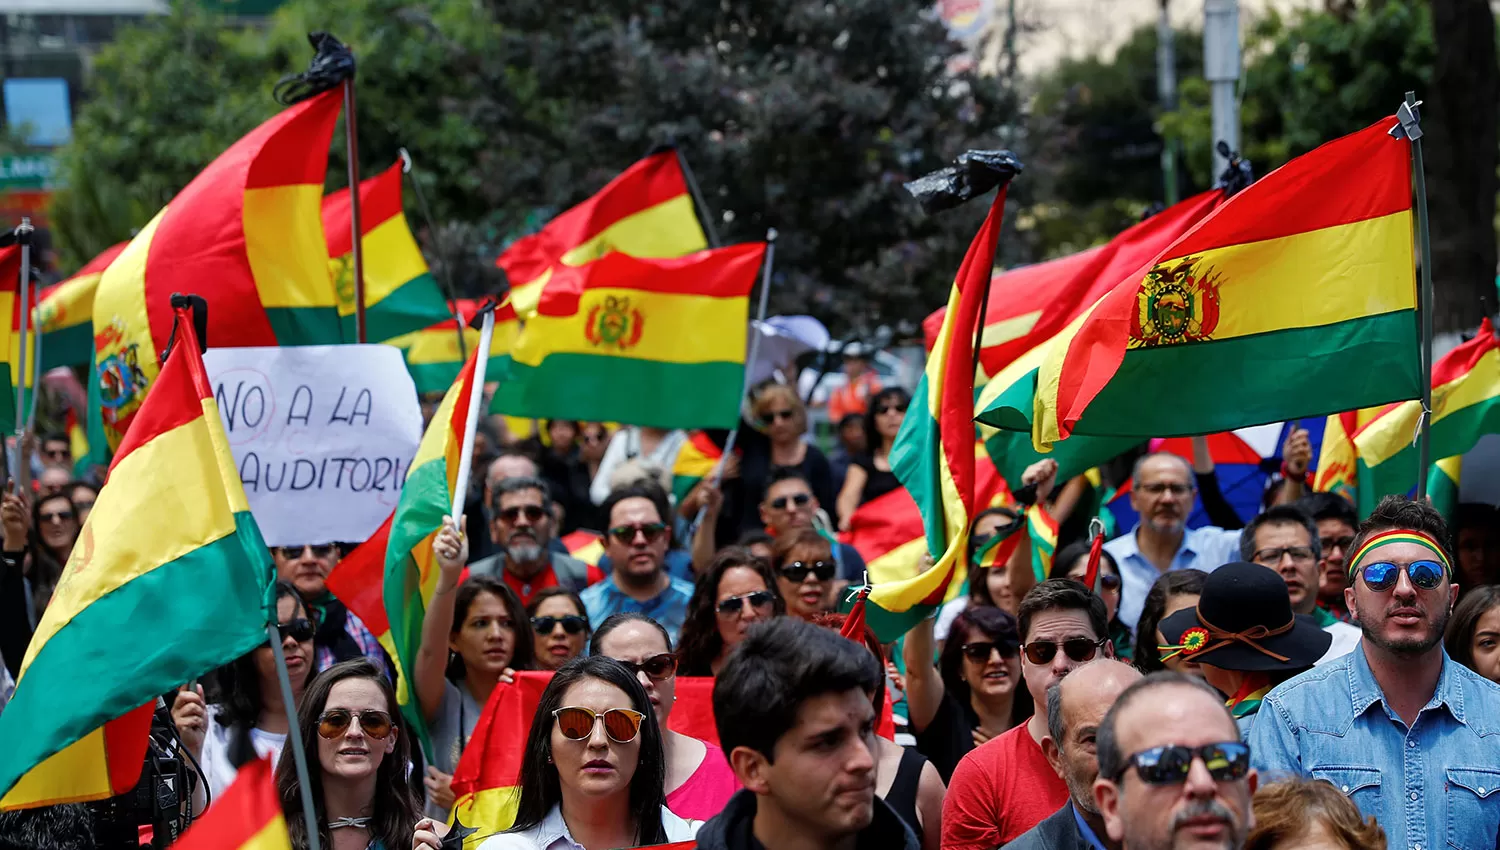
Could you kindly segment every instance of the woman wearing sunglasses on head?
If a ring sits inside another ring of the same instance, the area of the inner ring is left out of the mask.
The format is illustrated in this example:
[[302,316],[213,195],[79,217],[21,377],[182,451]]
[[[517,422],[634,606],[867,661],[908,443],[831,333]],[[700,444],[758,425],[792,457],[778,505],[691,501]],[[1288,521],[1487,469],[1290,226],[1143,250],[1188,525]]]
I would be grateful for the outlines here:
[[800,529],[778,537],[775,544],[776,590],[785,602],[786,614],[805,620],[834,607],[834,581],[837,570],[830,542],[819,533],[811,529]]
[[431,545],[440,572],[423,622],[421,643],[413,667],[413,684],[418,704],[428,721],[433,751],[425,782],[428,796],[427,812],[436,817],[446,816],[454,801],[450,777],[484,707],[497,684],[510,681],[516,669],[530,669],[534,664],[533,631],[518,597],[504,582],[489,576],[471,576],[460,585],[458,580],[468,557],[468,539],[447,517]]
[[[1134,639],[1129,629],[1118,619],[1118,610],[1120,605],[1122,584],[1117,563],[1109,553],[1101,550],[1096,586],[1093,591],[1104,600],[1109,621],[1109,635],[1116,657],[1128,663],[1132,658],[1134,650]],[[1063,548],[1055,557],[1049,579],[1067,578],[1083,582],[1086,576],[1090,544],[1086,541],[1077,541]]]
[[[514,825],[506,832],[483,841],[480,850],[557,850],[564,847],[597,850],[640,847],[692,839],[699,825],[680,818],[667,808],[663,791],[665,768],[660,731],[645,690],[627,666],[606,657],[586,657],[569,662],[555,674],[543,693],[531,726],[521,766],[521,785]],[[414,833],[411,847],[438,850],[447,826],[424,818]]]
[[[399,722],[399,711],[394,690],[381,671],[365,659],[338,663],[313,679],[299,704],[298,729],[307,756],[320,846],[332,850],[396,850],[407,845],[416,823],[418,802],[406,780],[410,748]],[[310,845],[305,825],[301,793],[293,758],[281,759],[276,771],[277,788],[294,850],[306,850]]]
[[536,670],[555,670],[582,653],[591,635],[585,607],[576,593],[566,588],[554,587],[538,591],[526,608],[534,634]]
[[859,506],[901,487],[890,466],[889,455],[904,418],[910,399],[909,393],[899,388],[887,388],[873,397],[865,414],[866,445],[868,453],[854,456],[837,499],[840,531],[848,531],[850,517]]
[[590,647],[590,655],[613,658],[635,671],[637,679],[645,689],[662,736],[666,768],[666,806],[680,817],[693,820],[707,820],[720,812],[739,787],[723,751],[715,745],[669,730],[668,723],[676,698],[675,691],[678,660],[672,652],[667,633],[656,621],[637,613],[610,615],[595,632]]
[[728,654],[742,639],[749,626],[785,612],[785,606],[775,589],[776,583],[768,564],[740,547],[729,547],[720,551],[697,583],[689,605],[679,644],[679,670],[685,676],[711,676],[716,674]]
[[[268,645],[256,649],[212,673],[208,678],[208,697],[213,701],[206,706],[203,686],[180,689],[172,705],[172,718],[189,752],[196,758],[211,796],[216,799],[234,779],[239,765],[258,757],[268,756],[276,763],[284,744],[288,726],[273,650]],[[313,654],[314,627],[293,585],[278,580],[275,593],[279,629],[294,697],[300,698],[314,673]],[[194,810],[202,812],[205,799],[195,800]]]

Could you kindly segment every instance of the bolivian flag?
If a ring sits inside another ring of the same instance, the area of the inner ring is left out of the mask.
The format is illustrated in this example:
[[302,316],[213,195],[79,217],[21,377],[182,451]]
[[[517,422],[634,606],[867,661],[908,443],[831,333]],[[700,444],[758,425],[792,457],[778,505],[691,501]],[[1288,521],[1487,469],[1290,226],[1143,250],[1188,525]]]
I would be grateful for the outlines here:
[[[384,559],[383,598],[395,663],[402,679],[409,684],[420,645],[425,610],[432,597],[440,571],[432,549],[433,539],[451,510],[478,357],[477,350],[471,354],[431,420],[414,457],[390,523]],[[399,688],[397,697],[425,752],[431,753],[426,721],[416,698],[407,688]]]
[[535,317],[529,319],[506,362],[505,375],[492,401],[491,412],[526,417],[620,422],[665,428],[735,427],[738,423],[746,352],[748,300],[765,252],[765,243],[749,243],[667,260],[646,260],[615,252],[578,268],[568,268],[551,277]]
[[[360,195],[367,340],[382,341],[423,329],[452,316],[409,228],[402,205],[402,173],[400,161],[382,173],[360,183]],[[322,199],[322,220],[345,342],[356,341],[350,193],[347,187]]]
[[[1490,319],[1483,320],[1476,336],[1439,359],[1433,366],[1432,385],[1431,458],[1446,458],[1464,454],[1472,448],[1481,436],[1500,431],[1500,346]],[[1355,435],[1354,442],[1359,454],[1359,499],[1361,515],[1367,514],[1384,495],[1405,493],[1415,486],[1419,474],[1417,449],[1413,444],[1421,417],[1420,401],[1410,401],[1389,407]]]
[[109,478],[89,516],[23,660],[15,694],[0,716],[0,806],[14,808],[99,799],[126,792],[137,783],[144,757],[155,698],[266,643],[274,573],[267,548],[250,512],[203,363],[190,312],[179,309],[175,343],[152,393],[111,464]]
[[717,442],[707,431],[696,430],[691,432],[679,451],[672,468],[672,491],[675,502],[679,502],[686,497],[699,482],[710,475],[723,455],[722,443],[727,437],[727,432],[718,432],[722,435]]
[[1374,407],[1328,415],[1326,420],[1312,489],[1319,492],[1332,492],[1341,496],[1353,504],[1358,504],[1358,494],[1357,454],[1353,440],[1354,434],[1380,414],[1384,407]]
[[567,268],[585,265],[615,251],[642,258],[674,258],[701,251],[708,247],[675,150],[665,150],[637,162],[588,199],[551,220],[542,230],[517,241],[496,260],[510,281],[512,295],[521,318],[529,319],[537,311],[542,289],[551,277]]
[[1396,121],[1389,117],[1360,132],[1338,139],[1294,160],[1226,201],[1134,278],[1111,290],[1051,343],[1037,368],[1002,390],[979,417],[993,427],[1030,432],[1036,449],[1044,451],[1073,434],[1144,438],[1218,432],[1244,426],[1319,415],[1417,397],[1420,393],[1411,210],[1410,143],[1387,134]]
[[208,298],[210,339],[222,347],[321,344],[341,342],[339,319],[320,213],[327,154],[342,100],[336,89],[285,109],[234,144],[210,164],[139,232],[102,274],[94,300],[95,358],[99,365],[105,421],[112,446],[118,444],[158,372],[158,353],[165,345],[173,323],[168,300],[173,292],[196,292]]
[[7,368],[0,368],[0,430],[13,430],[15,426],[15,386],[11,375],[19,343],[16,333],[18,313],[17,298],[21,262],[19,245],[0,248],[0,334],[4,335],[3,345],[0,349],[7,361],[12,361]]
[[110,247],[90,261],[71,277],[42,291],[39,305],[34,308],[34,319],[42,334],[42,371],[62,366],[86,365],[93,361],[94,347],[92,322],[94,295],[105,268],[124,250],[128,243],[123,242]]
[[[461,299],[448,305],[449,317],[420,330],[387,340],[387,344],[400,349],[419,394],[443,392],[454,383],[469,353],[479,344],[479,331],[468,325],[482,302],[478,299]],[[520,321],[508,300],[496,309],[490,356],[491,368],[498,369],[496,359],[509,353],[520,332]],[[460,348],[458,337],[459,329],[453,317],[454,313],[462,318],[464,346]]]
[[231,785],[213,801],[214,805],[171,845],[178,850],[291,850],[289,834],[275,783],[272,763],[269,758],[261,758],[242,767]]
[[561,541],[571,557],[581,561],[591,567],[597,567],[601,559],[605,553],[601,536],[594,532],[580,529],[563,536]]

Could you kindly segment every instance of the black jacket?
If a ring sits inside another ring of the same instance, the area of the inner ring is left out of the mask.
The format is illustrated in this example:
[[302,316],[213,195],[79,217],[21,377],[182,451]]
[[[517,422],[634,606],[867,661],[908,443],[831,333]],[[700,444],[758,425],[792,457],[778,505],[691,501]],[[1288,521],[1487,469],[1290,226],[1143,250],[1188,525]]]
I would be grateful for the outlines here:
[[[753,836],[752,828],[758,802],[753,792],[742,790],[734,795],[720,814],[707,822],[697,834],[696,840],[699,850],[765,850]],[[914,833],[882,799],[874,797],[874,816],[870,825],[858,834],[856,850],[920,850],[920,845]]]
[[1079,830],[1071,802],[1055,813],[1042,821],[1035,827],[1004,846],[1006,850],[1093,850]]

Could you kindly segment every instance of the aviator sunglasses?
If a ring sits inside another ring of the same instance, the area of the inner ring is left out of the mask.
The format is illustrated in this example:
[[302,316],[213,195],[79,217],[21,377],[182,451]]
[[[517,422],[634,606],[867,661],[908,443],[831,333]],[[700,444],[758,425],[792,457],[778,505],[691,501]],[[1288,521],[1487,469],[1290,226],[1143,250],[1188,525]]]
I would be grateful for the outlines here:
[[1072,662],[1082,663],[1092,660],[1107,639],[1091,640],[1082,637],[1068,639],[1059,644],[1052,641],[1039,640],[1028,643],[1021,647],[1030,663],[1040,665],[1051,663],[1060,648]]
[[763,608],[771,605],[775,597],[769,591],[760,590],[737,596],[728,597],[716,604],[716,611],[721,614],[734,615],[739,614],[747,602],[752,608]]
[[364,710],[356,713],[346,709],[331,709],[323,713],[319,718],[318,734],[323,738],[330,739],[336,738],[345,733],[350,726],[352,719],[357,716],[360,728],[365,735],[377,740],[382,740],[388,737],[394,729],[391,717],[387,712],[376,710]]

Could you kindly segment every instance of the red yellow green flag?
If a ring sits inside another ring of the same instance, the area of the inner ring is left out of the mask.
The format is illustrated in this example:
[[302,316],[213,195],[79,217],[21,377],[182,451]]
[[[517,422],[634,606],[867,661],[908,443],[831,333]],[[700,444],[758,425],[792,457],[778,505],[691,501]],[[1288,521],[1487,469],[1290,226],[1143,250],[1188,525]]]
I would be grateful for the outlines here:
[[766,243],[750,243],[664,260],[639,259],[616,251],[579,268],[566,268],[551,277],[534,317],[528,319],[507,360],[490,411],[524,417],[624,422],[666,428],[730,428],[738,424],[746,352],[748,300],[764,255]]
[[18,308],[16,303],[21,265],[20,246],[14,245],[0,249],[0,334],[4,335],[3,343],[0,347],[0,355],[8,362],[6,368],[0,368],[0,429],[8,431],[15,428],[15,382],[12,374],[19,349],[18,328]]
[[159,696],[266,643],[273,575],[269,552],[250,513],[204,365],[189,312],[177,310],[176,340],[149,399],[116,454],[106,483],[84,525],[58,585],[22,661],[15,694],[0,717],[0,807],[17,808],[103,798],[123,793],[136,784],[144,759],[152,705]]
[[520,317],[528,319],[537,311],[542,290],[552,275],[569,268],[585,265],[615,251],[642,258],[674,258],[704,250],[708,245],[695,211],[676,152],[668,149],[637,162],[588,199],[551,220],[541,231],[516,241],[496,260],[511,282],[511,294]]
[[291,842],[276,787],[271,758],[261,758],[242,767],[231,785],[213,801],[214,805],[171,845],[177,850],[291,850]]
[[704,478],[710,475],[723,455],[723,446],[716,442],[710,434],[702,430],[696,430],[691,433],[680,449],[672,470],[673,479],[672,488],[674,500],[679,501],[687,497],[694,487]]
[[1328,415],[1326,420],[1313,485],[1314,490],[1320,492],[1333,492],[1354,504],[1358,503],[1357,491],[1358,483],[1357,465],[1358,461],[1353,439],[1355,433],[1379,415],[1384,407],[1374,407]]
[[1411,398],[1420,395],[1411,205],[1410,142],[1389,136],[1394,117],[1300,156],[1232,197],[1159,256],[1148,270],[1112,289],[1052,341],[1038,367],[1004,388],[979,417],[997,428],[1030,431],[1035,448],[1043,452],[1073,434],[1138,438],[1213,433],[1243,426],[1320,415]]
[[591,567],[597,567],[600,561],[605,553],[601,536],[591,531],[580,529],[563,536],[561,541],[571,557],[581,561]]
[[[360,195],[367,340],[383,341],[439,323],[452,316],[408,226],[402,203],[402,166],[399,161],[385,171],[360,183]],[[356,342],[350,191],[346,188],[322,199],[322,220],[345,342]]]
[[[420,394],[443,392],[455,382],[467,355],[479,344],[479,331],[468,325],[482,304],[481,299],[462,299],[449,303],[450,314],[455,313],[462,318],[464,346],[460,349],[457,324],[451,317],[419,330],[389,339],[384,343],[399,348]],[[496,309],[490,356],[490,375],[497,375],[500,364],[496,361],[510,351],[520,333],[521,323],[508,300]]]
[[122,242],[107,249],[89,262],[70,278],[42,290],[39,305],[34,308],[34,321],[42,334],[42,369],[89,364],[93,361],[94,345],[92,323],[94,295],[100,278],[107,267],[129,244]]
[[93,332],[105,422],[111,446],[118,445],[159,370],[158,352],[164,348],[173,323],[168,300],[172,293],[200,293],[210,302],[209,335],[217,347],[338,343],[341,339],[336,297],[330,275],[320,212],[328,149],[343,99],[337,88],[297,104],[271,118],[223,152],[147,224],[105,270],[95,291]]
[[[1436,361],[1432,371],[1431,456],[1438,459],[1459,456],[1472,449],[1482,435],[1500,432],[1500,342],[1488,317],[1481,324],[1475,337]],[[1410,401],[1389,407],[1360,430],[1353,439],[1359,454],[1359,502],[1362,515],[1368,513],[1384,494],[1404,494],[1416,486],[1418,475],[1418,450],[1413,443],[1420,424],[1421,402]]]

